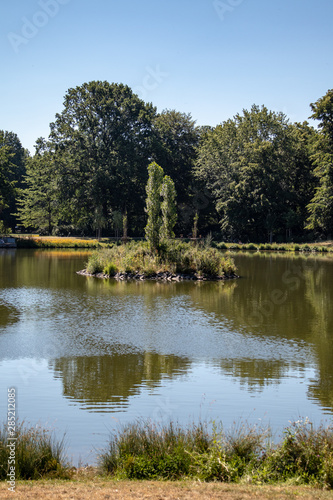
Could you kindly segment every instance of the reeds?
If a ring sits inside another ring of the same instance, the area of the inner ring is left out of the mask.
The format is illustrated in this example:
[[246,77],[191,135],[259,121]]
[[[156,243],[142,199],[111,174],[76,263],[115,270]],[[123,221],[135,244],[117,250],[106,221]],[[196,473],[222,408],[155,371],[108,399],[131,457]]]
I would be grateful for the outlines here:
[[[4,424],[0,430],[0,480],[6,480],[11,465],[15,467],[15,475],[16,479],[38,479],[44,477],[65,478],[69,478],[69,467],[64,460],[64,453],[65,445],[64,438],[59,441],[53,435],[50,431],[39,427],[27,427],[22,423],[16,425],[16,439],[12,440],[9,436],[7,426]],[[14,456],[15,465],[11,464]],[[12,445],[12,455],[11,449],[8,445]]]
[[206,481],[250,482],[258,484],[264,483],[291,482],[316,485],[327,488],[333,488],[333,428],[321,426],[316,429],[306,418],[292,424],[284,430],[284,439],[277,445],[272,444],[270,429],[244,424],[236,425],[228,431],[224,430],[222,425],[213,427],[213,432],[209,433],[205,424],[194,424],[185,429],[172,423],[164,426],[157,426],[149,422],[136,423],[125,427],[117,434],[112,437],[106,450],[99,458],[99,464],[102,472],[118,478],[145,479],[175,479],[185,477],[191,477]]
[[[246,423],[242,421],[227,430],[221,424],[213,424],[210,431],[206,423],[193,423],[185,427],[173,422],[163,425],[154,424],[150,421],[140,421],[123,427],[111,437],[104,452],[99,457],[99,473],[103,475],[107,474],[117,479],[171,479],[192,478],[204,481],[249,482],[256,484],[271,483],[283,483],[308,484],[333,489],[333,427],[321,425],[316,428],[307,418],[290,424],[285,430],[283,440],[277,444],[273,443],[270,429]],[[42,478],[71,478],[73,470],[70,465],[64,461],[64,439],[57,441],[51,432],[39,427],[27,427],[23,423],[16,426],[15,455],[15,476],[17,480],[34,480]],[[4,424],[0,431],[0,480],[6,481],[9,469],[10,450],[7,445],[13,442],[8,436],[7,428]]]

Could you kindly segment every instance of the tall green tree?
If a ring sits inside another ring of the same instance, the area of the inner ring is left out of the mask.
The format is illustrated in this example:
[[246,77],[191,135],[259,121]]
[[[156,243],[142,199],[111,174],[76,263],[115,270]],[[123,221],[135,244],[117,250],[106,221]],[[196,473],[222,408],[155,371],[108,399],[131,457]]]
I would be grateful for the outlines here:
[[161,195],[163,199],[161,206],[162,215],[161,238],[167,240],[175,236],[174,232],[174,228],[177,221],[176,191],[174,183],[170,176],[164,176],[163,181],[161,188]]
[[16,210],[16,197],[19,189],[23,187],[25,171],[26,171],[26,162],[29,155],[27,150],[24,149],[16,133],[0,130],[0,160],[1,164],[0,183],[0,195],[3,200],[1,212],[1,217],[6,225],[13,227],[16,225],[17,221],[13,214]]
[[111,227],[110,213],[114,210],[119,210],[123,213],[127,213],[133,228],[143,226],[143,217],[137,214],[143,213],[144,203],[144,189],[147,177],[146,166],[151,153],[151,138],[152,122],[156,114],[155,108],[139,99],[128,86],[100,81],[93,81],[77,87],[69,89],[65,97],[64,108],[51,125],[51,133],[49,139],[56,156],[55,160],[58,164],[59,183],[58,188],[69,219],[74,225],[84,228],[92,227],[96,210],[102,210],[103,220],[108,219]]
[[11,197],[14,196],[15,190],[15,181],[11,180],[13,172],[13,165],[12,161],[13,155],[10,151],[9,146],[2,146],[0,149],[0,216],[4,209],[8,207],[8,204]]
[[190,114],[182,113],[175,110],[163,110],[155,119],[153,124],[154,140],[154,159],[163,169],[166,175],[169,175],[173,180],[180,197],[180,201],[186,200],[188,189],[193,181],[193,176],[192,171],[196,157],[196,149],[199,142],[200,132]]
[[163,177],[164,173],[162,168],[155,162],[151,162],[148,167],[148,181],[146,187],[147,198],[146,199],[146,212],[148,216],[147,224],[145,228],[145,234],[151,250],[155,250],[158,249],[160,241],[161,221],[161,189],[163,181]]
[[178,229],[182,232],[189,230],[195,209],[193,206],[196,202],[195,196],[197,189],[197,182],[193,175],[193,169],[197,154],[197,148],[200,136],[200,129],[192,118],[191,114],[183,113],[173,110],[163,110],[155,119],[153,125],[153,150],[152,157],[163,169],[166,175],[170,176],[174,182],[177,193],[177,197],[179,216],[179,220],[177,224]]
[[36,152],[34,156],[27,161],[27,173],[25,178],[26,188],[19,190],[18,209],[17,214],[21,223],[24,227],[46,232],[51,235],[54,227],[58,225],[60,216],[59,203],[57,195],[57,177],[55,173],[54,156],[50,150],[45,140],[41,138],[36,141]]
[[260,107],[253,105],[250,111],[244,110],[242,115],[238,114],[233,119],[225,122],[214,129],[205,131],[199,147],[195,173],[198,179],[202,181],[210,192],[214,203],[220,217],[220,224],[224,236],[259,241],[272,239],[274,234],[285,234],[287,223],[286,215],[292,208],[293,192],[290,180],[291,172],[295,165],[295,149],[297,142],[295,131],[283,114],[270,111],[264,106]]
[[313,154],[312,156],[315,167],[315,174],[318,180],[319,184],[313,197],[308,206],[309,215],[308,220],[308,229],[314,230],[327,236],[332,235],[333,229],[333,88],[322,97],[310,105],[313,113],[310,117],[319,121],[319,132],[313,144]]
[[300,123],[295,123],[290,126],[290,145],[289,150],[291,154],[286,170],[285,189],[288,189],[288,203],[283,219],[285,224],[286,236],[287,239],[292,239],[293,235],[301,235],[304,231],[308,214],[307,207],[314,195],[316,187],[318,183],[314,171],[314,166],[312,158],[312,153],[313,145],[318,135],[316,130],[306,122]]

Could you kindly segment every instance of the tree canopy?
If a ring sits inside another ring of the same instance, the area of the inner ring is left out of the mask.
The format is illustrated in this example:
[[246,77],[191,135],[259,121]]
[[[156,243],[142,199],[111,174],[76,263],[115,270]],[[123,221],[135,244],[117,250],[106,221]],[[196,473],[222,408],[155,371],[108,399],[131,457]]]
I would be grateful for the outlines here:
[[26,161],[28,157],[28,153],[23,147],[16,133],[0,130],[0,215],[6,226],[8,227],[16,224],[16,219],[12,214],[16,209],[16,200],[19,188],[21,188],[24,184],[24,180]]
[[319,182],[314,195],[308,206],[309,214],[308,223],[307,227],[325,234],[326,236],[332,235],[333,227],[333,89],[327,92],[326,95],[321,98],[315,103],[311,104],[312,113],[311,118],[319,120],[319,131],[313,144],[313,153],[312,157],[315,168],[314,172]]
[[[284,232],[297,224],[303,224],[296,216],[301,210],[297,202],[297,190],[306,190],[306,186],[301,184],[302,177],[295,178],[295,168],[304,169],[309,167],[307,145],[301,144],[300,126],[290,124],[284,114],[270,111],[265,107],[252,106],[250,111],[246,110],[213,129],[205,132],[199,145],[195,174],[206,186],[211,193],[213,201],[220,216],[221,230],[226,237],[247,239],[256,241],[272,239],[273,234]],[[309,176],[302,172],[304,185]],[[302,165],[296,165],[302,160]]]
[[142,236],[149,225],[149,214],[145,211],[148,165],[155,164],[164,171],[163,200],[159,199],[158,213],[161,235],[190,234],[195,216],[195,232],[202,235],[212,231],[220,238],[260,241],[328,236],[333,230],[333,90],[311,105],[312,118],[319,122],[317,130],[306,123],[291,123],[284,114],[255,105],[216,126],[197,126],[191,115],[173,110],[165,110],[159,113],[151,103],[144,103],[127,85],[98,81],[92,81],[68,90],[65,96],[63,108],[51,124],[49,138],[36,140],[36,154],[30,159],[14,133],[0,132],[0,198],[2,217],[16,221],[14,212],[25,227],[52,233],[79,232],[89,234],[93,232],[119,235],[120,229],[132,236]]

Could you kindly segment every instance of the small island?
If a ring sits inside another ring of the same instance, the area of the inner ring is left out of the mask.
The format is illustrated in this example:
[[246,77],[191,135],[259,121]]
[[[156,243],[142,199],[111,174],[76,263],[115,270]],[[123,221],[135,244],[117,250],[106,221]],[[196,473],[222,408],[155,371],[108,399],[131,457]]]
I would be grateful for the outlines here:
[[198,243],[192,242],[170,241],[163,244],[156,250],[152,252],[147,242],[130,242],[126,244],[115,245],[111,248],[98,250],[89,257],[86,269],[78,272],[79,274],[101,278],[114,278],[118,280],[143,280],[148,279],[162,281],[205,280],[219,280],[234,279],[239,277],[236,273],[237,269],[232,258],[228,255],[223,254],[220,250],[211,247],[207,241]]
[[205,241],[198,243],[196,241],[190,242],[175,241],[173,229],[177,221],[176,202],[176,193],[174,183],[169,176],[165,176],[162,168],[153,161],[148,167],[149,178],[146,188],[147,197],[145,210],[148,216],[147,224],[145,228],[146,241],[116,244],[109,249],[104,249],[94,252],[88,260],[86,269],[77,273],[103,278],[130,279],[140,280],[149,279],[169,281],[192,280],[216,280],[237,278],[234,261],[228,256],[224,256],[221,251],[211,247],[211,238],[207,237]]

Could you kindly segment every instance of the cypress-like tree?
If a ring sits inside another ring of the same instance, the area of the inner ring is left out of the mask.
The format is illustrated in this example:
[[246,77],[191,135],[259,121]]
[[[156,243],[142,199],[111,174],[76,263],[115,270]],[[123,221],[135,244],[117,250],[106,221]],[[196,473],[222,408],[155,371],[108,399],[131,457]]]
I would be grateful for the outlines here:
[[170,176],[165,175],[163,181],[161,189],[161,195],[163,199],[161,206],[162,214],[162,218],[161,237],[166,240],[175,237],[173,230],[175,225],[177,221],[176,198],[176,193],[175,186],[173,181]]
[[163,179],[163,170],[156,162],[152,162],[148,167],[148,171],[149,175],[146,187],[147,198],[146,199],[146,212],[148,216],[148,220],[145,229],[145,234],[151,250],[155,250],[158,249],[160,240],[161,220],[160,209],[161,211],[161,190]]

